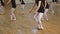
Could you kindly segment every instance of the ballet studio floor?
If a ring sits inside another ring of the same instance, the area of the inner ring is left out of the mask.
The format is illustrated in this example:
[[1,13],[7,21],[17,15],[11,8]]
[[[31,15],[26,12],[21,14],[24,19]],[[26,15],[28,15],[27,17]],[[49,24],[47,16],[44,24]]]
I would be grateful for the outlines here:
[[33,15],[35,8],[32,10],[32,13],[29,13],[29,11],[33,4],[25,4],[25,8],[24,13],[26,14],[22,15],[22,13],[23,11],[19,5],[17,5],[17,7],[15,11],[15,13],[17,18],[18,19],[14,21],[10,21],[9,10],[10,10],[10,6],[6,6],[5,9],[5,14],[4,15],[0,15],[0,34],[60,34],[60,4],[59,6],[60,3],[57,3],[55,9],[55,14],[52,14],[50,10],[49,9],[48,16],[49,20],[47,22],[44,18],[43,22],[42,20],[44,29],[42,30],[37,30],[37,25],[34,20],[33,16],[34,14]]

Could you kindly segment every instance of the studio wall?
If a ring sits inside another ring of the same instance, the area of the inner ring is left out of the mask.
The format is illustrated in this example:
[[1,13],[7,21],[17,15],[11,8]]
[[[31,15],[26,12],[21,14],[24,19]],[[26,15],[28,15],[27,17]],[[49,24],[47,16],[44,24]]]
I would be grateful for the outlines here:
[[[34,3],[35,0],[24,0],[25,3]],[[16,0],[17,5],[19,2],[19,0]],[[53,0],[48,0],[46,1],[51,2]],[[60,1],[60,0],[59,0],[59,1]]]

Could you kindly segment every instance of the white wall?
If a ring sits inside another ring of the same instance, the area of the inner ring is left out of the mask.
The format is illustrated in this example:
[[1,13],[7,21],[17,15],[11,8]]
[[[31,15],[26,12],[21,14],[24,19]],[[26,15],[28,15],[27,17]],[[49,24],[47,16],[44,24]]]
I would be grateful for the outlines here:
[[26,4],[27,3],[33,3],[35,1],[33,0],[24,0]]
[[[25,3],[32,3],[36,0],[24,0]],[[17,5],[19,2],[19,0],[16,0]],[[48,0],[46,1],[51,2],[53,0]],[[59,1],[60,1],[60,0],[59,0]]]
[[[24,0],[25,3],[33,3],[35,1],[33,0]],[[16,4],[20,3],[19,2],[19,0],[16,0]]]
[[19,0],[16,0],[16,4],[19,4]]

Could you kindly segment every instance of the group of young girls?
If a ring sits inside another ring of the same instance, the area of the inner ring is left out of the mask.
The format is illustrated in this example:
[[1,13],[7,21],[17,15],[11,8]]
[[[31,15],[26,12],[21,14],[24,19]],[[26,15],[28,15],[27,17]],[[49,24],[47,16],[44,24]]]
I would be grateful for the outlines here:
[[[47,13],[49,8],[49,4],[48,4],[47,0],[35,0],[35,3],[32,9],[33,9],[35,5],[37,5],[36,10],[34,12],[34,18],[38,26],[38,29],[43,29],[42,21],[41,21],[43,17],[43,14],[45,16],[47,21],[48,21]],[[14,12],[16,8],[16,4],[15,0],[10,0],[7,2],[7,6],[11,1],[12,7],[10,11],[10,16],[11,20],[16,20],[16,16],[15,16]],[[20,0],[22,9],[24,9],[24,6],[25,4],[23,0]],[[3,8],[4,6],[4,2],[1,0],[0,1],[0,9],[2,5]],[[54,0],[51,2],[56,2]],[[32,11],[31,9],[30,13]],[[54,11],[53,9],[52,11]]]

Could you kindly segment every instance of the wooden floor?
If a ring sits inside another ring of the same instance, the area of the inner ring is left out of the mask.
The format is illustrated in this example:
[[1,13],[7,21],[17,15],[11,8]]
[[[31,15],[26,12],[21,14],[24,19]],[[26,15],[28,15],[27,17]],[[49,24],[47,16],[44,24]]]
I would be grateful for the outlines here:
[[[9,11],[10,7],[9,9],[5,7],[5,12],[7,12],[3,15],[0,15],[0,34],[60,34],[60,4],[59,6],[60,3],[59,3],[55,5],[57,6],[56,7],[55,10],[56,8],[55,13],[53,16],[50,12],[52,11],[49,10],[48,14],[49,20],[48,21],[44,20],[43,23],[44,29],[42,30],[37,30],[36,28],[37,26],[33,18],[33,12],[32,13],[29,13],[29,10],[32,6],[32,4],[28,4],[24,5],[27,6],[25,8],[25,12],[24,10],[25,14],[26,15],[22,15],[22,8],[21,10],[20,6],[17,6],[15,13],[17,18],[17,20],[15,21],[10,21],[9,13],[8,9]],[[36,9],[32,10],[34,11]]]

